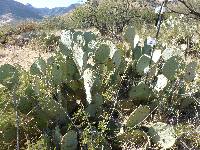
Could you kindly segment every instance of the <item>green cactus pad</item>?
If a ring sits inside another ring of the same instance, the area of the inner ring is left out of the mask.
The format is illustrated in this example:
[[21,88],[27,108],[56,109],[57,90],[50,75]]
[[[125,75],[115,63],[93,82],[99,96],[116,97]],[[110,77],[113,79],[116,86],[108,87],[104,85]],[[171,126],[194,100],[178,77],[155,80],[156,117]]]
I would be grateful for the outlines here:
[[65,64],[64,62],[62,65],[64,70],[63,70],[65,74],[66,74],[70,81],[72,77],[77,73],[78,73],[78,68],[76,66],[75,62],[71,59],[67,59]]
[[32,84],[28,84],[25,90],[25,96],[29,98],[34,99],[36,97],[36,93],[35,92]]
[[105,44],[101,44],[97,50],[95,55],[95,59],[96,63],[100,63],[101,64],[107,62],[109,57],[110,51],[110,50],[109,46]]
[[146,55],[150,56],[151,54],[152,47],[149,45],[147,45],[147,38],[144,42],[144,47],[142,49],[142,54],[146,54]]
[[77,148],[78,142],[77,137],[77,133],[75,131],[71,130],[69,131],[62,137],[61,144],[61,150],[76,150]]
[[186,67],[184,78],[185,81],[188,82],[192,82],[195,78],[196,76],[197,62],[193,61],[189,63]]
[[56,102],[53,98],[49,97],[45,97],[45,99],[43,99],[39,100],[39,104],[38,105],[40,106],[40,110],[35,111],[34,114],[36,116],[37,120],[37,122],[43,126],[44,128],[44,125],[48,125],[47,124],[50,120],[54,120],[56,119],[58,121],[67,121],[66,114],[65,110],[60,103]]
[[117,69],[120,65],[122,60],[121,56],[121,52],[118,50],[116,50],[112,58],[113,63],[116,67]]
[[135,28],[132,26],[128,26],[125,30],[124,35],[124,39],[129,43],[132,45],[134,45],[135,32]]
[[90,41],[95,40],[96,40],[96,35],[94,33],[90,32],[84,32],[83,34],[85,41],[85,42],[87,45]]
[[41,76],[45,74],[46,72],[46,62],[41,58],[39,58],[31,65],[30,72],[32,75],[36,75]]
[[62,136],[60,129],[58,126],[56,126],[54,132],[55,142],[61,144]]
[[147,102],[150,95],[152,91],[151,90],[148,85],[147,86],[144,82],[140,82],[137,86],[132,87],[130,91],[129,92],[129,97],[134,99],[134,102],[137,104],[144,101]]
[[160,146],[164,149],[166,149],[171,148],[174,144],[176,140],[175,136],[175,132],[172,126],[169,125],[165,123],[159,122],[158,122],[154,124],[149,128],[148,133],[149,134],[151,138],[154,143],[159,145]]
[[63,80],[62,75],[62,69],[60,65],[56,63],[52,65],[51,71],[52,81],[55,85],[59,85],[62,81]]
[[0,134],[1,138],[0,139],[0,145],[2,150],[7,150],[9,145],[12,146],[11,143],[12,142],[15,140],[16,140],[17,133],[16,130],[15,121],[15,117],[14,113],[2,113],[1,111],[0,124]]
[[154,61],[151,61],[150,57],[147,55],[142,55],[139,59],[136,65],[136,71],[137,71],[139,75],[144,75],[145,73],[145,68],[148,68],[150,66],[150,62],[154,63],[152,62]]
[[0,84],[1,84],[6,87],[10,89],[12,89],[16,84],[17,86],[19,73],[18,71],[14,66],[7,64],[0,66]]
[[23,114],[28,114],[32,109],[34,105],[34,101],[31,99],[29,99],[25,97],[20,97],[20,99],[18,101],[18,110]]
[[166,61],[166,62],[163,67],[163,74],[167,79],[172,80],[176,79],[176,77],[179,71],[181,71],[181,70],[183,66],[182,59],[174,56],[170,58]]
[[132,51],[133,56],[133,60],[138,60],[142,55],[142,50],[141,46],[139,46],[137,45]]
[[134,127],[139,124],[147,118],[150,114],[150,108],[147,106],[141,106],[141,105],[132,112],[127,120],[126,125],[128,127]]
[[89,104],[87,108],[85,110],[86,114],[87,112],[90,117],[95,117],[96,115],[96,108],[97,110],[96,104]]
[[84,45],[85,47],[85,41],[83,35],[83,33],[79,31],[79,33],[77,33],[77,34],[76,36],[76,31],[73,35],[77,37],[73,37],[75,38],[73,42],[74,42],[74,46],[77,45],[80,47],[81,47],[81,50]]
[[77,31],[73,33],[73,41],[77,43],[81,42],[78,37],[78,36],[82,36],[83,34],[83,32],[79,31]]
[[48,66],[53,64],[54,62],[55,64],[55,58],[52,56],[47,59],[47,64]]
[[85,110],[90,116],[91,117],[95,117],[97,112],[101,110],[101,107],[103,103],[103,99],[102,95],[96,94],[93,99],[92,103],[88,105],[88,106]]

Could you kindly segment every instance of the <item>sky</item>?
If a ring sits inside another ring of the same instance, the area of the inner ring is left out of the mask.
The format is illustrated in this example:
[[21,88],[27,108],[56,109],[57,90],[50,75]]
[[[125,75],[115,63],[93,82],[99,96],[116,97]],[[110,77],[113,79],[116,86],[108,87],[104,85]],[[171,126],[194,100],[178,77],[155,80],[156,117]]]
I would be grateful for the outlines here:
[[85,0],[14,0],[20,2],[24,4],[27,4],[28,3],[35,7],[40,8],[49,7],[47,8],[62,7],[66,7],[74,3],[87,1]]

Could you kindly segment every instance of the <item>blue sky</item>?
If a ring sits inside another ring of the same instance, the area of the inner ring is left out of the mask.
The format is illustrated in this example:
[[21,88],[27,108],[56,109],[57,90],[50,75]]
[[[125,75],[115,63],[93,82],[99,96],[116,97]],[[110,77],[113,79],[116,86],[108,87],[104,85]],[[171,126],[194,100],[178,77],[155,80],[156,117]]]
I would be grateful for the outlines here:
[[71,4],[79,2],[83,2],[87,0],[14,0],[20,2],[24,4],[25,4],[29,3],[35,7],[40,8],[49,7],[47,8],[61,7],[65,7],[70,5]]

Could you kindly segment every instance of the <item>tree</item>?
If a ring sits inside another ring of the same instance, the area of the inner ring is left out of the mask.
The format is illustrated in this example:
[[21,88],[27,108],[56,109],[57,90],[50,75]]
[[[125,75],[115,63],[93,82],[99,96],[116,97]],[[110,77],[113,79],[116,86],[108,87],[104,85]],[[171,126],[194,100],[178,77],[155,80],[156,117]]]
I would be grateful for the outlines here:
[[200,17],[200,0],[177,0],[177,5],[173,6],[175,5],[170,5],[168,8],[173,12],[175,13],[182,14],[190,18],[198,19],[199,21]]
[[132,22],[143,19],[143,21],[150,17],[152,13],[145,6],[143,1],[133,0],[88,0],[86,4],[78,9],[74,12],[73,19],[75,19],[75,18],[80,21],[77,22],[81,22],[81,26],[86,27],[93,27],[97,28],[102,35],[116,35],[122,32],[125,26],[131,23]]

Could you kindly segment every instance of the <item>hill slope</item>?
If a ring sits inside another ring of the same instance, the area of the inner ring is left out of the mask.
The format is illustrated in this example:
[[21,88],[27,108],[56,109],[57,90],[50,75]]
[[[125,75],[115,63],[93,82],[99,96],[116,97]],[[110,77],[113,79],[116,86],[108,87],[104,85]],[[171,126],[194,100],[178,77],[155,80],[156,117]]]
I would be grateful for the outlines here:
[[11,22],[14,22],[20,20],[25,20],[30,19],[37,20],[41,19],[45,17],[61,15],[67,13],[71,11],[80,5],[81,4],[73,4],[68,7],[59,7],[50,9],[48,8],[36,8],[29,4],[25,5],[19,2],[12,0],[0,0],[0,25]]

